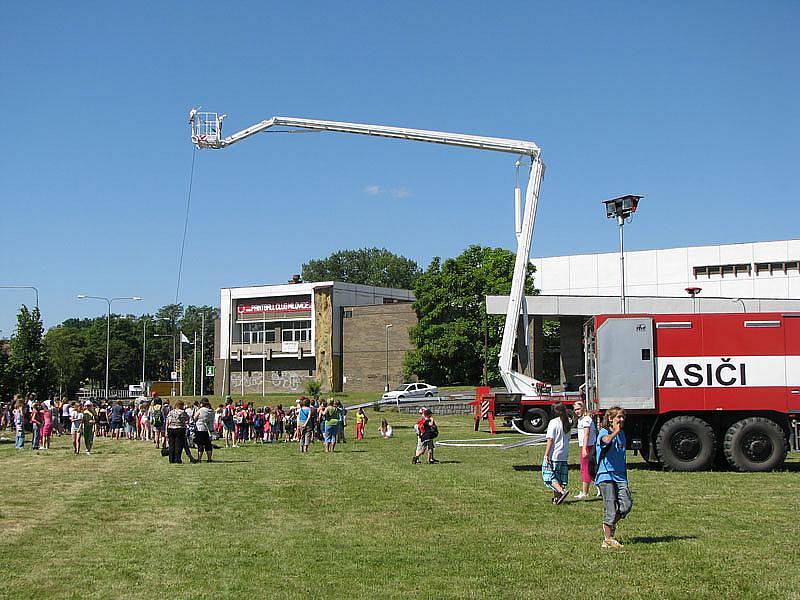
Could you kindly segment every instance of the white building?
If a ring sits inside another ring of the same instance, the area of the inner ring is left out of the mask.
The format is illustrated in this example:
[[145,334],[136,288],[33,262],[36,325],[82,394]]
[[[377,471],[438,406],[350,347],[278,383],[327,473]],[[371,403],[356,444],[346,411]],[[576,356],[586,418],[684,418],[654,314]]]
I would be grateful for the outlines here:
[[[800,239],[625,252],[626,313],[704,313],[800,311]],[[533,375],[539,378],[543,370],[542,335],[543,319],[558,319],[560,323],[560,379],[574,389],[582,382],[583,365],[582,342],[583,323],[591,315],[617,313],[621,311],[620,294],[620,261],[618,252],[538,258],[530,260],[535,269],[534,282],[541,294],[527,297],[527,307],[530,317],[529,344],[533,351],[531,365]],[[506,314],[508,296],[488,296],[486,302],[488,314]],[[702,288],[695,301],[687,295],[687,288]]]
[[[702,297],[800,299],[800,239],[626,252],[626,294],[630,296],[648,296],[667,297],[686,296],[686,287],[700,287]],[[536,267],[535,284],[542,295],[597,296],[614,296],[620,293],[620,281],[619,252],[537,258],[530,262]]]

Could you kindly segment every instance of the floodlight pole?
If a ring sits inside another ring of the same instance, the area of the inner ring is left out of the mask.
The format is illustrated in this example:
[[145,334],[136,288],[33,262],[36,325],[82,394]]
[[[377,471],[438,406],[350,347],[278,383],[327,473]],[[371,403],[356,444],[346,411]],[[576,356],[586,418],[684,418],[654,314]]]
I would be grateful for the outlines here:
[[631,217],[636,211],[638,203],[642,196],[632,195],[626,195],[604,201],[607,219],[616,218],[619,229],[620,257],[620,290],[621,314],[626,314],[627,310],[626,303],[625,280],[624,232],[624,227],[625,219]]
[[138,296],[122,297],[116,297],[110,298],[83,294],[79,294],[77,299],[93,299],[102,300],[107,303],[107,334],[105,370],[105,401],[108,402],[109,398],[109,375],[110,353],[110,330],[111,308],[112,302],[119,300],[140,301],[143,299]]
[[626,311],[625,274],[624,238],[624,217],[620,215],[617,217],[619,226],[620,256],[620,283],[621,313],[625,315]]

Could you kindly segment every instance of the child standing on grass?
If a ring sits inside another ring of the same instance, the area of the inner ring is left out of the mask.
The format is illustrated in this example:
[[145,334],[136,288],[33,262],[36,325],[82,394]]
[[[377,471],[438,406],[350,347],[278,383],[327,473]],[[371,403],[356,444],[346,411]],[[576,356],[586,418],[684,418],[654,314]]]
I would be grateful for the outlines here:
[[597,453],[597,473],[595,481],[601,492],[604,504],[603,526],[604,538],[601,549],[621,548],[622,544],[615,539],[617,523],[628,515],[632,507],[633,501],[628,485],[626,463],[626,439],[623,429],[625,418],[625,410],[619,407],[612,407],[606,411],[602,427],[598,434]]
[[[593,479],[592,474],[596,472],[595,453],[597,434],[597,430],[594,421],[586,409],[583,401],[578,401],[574,403],[574,411],[577,418],[578,442],[580,454],[580,468],[582,484],[581,492],[574,499],[584,499],[588,497],[590,484]],[[600,495],[598,488],[598,496]]]
[[24,448],[24,409],[22,400],[16,399],[13,415],[13,420],[15,432],[15,448],[18,450]]
[[438,435],[438,427],[433,417],[432,410],[423,407],[421,418],[415,423],[414,428],[417,434],[418,438],[415,454],[412,459],[412,464],[419,464],[421,456],[428,452],[428,464],[435,464],[440,462],[434,458],[435,439]]
[[567,498],[568,472],[569,434],[571,427],[571,422],[565,407],[562,403],[558,402],[553,405],[553,411],[556,416],[549,423],[547,428],[545,453],[542,465],[542,478],[546,486],[554,492],[552,501],[553,505],[560,505]]

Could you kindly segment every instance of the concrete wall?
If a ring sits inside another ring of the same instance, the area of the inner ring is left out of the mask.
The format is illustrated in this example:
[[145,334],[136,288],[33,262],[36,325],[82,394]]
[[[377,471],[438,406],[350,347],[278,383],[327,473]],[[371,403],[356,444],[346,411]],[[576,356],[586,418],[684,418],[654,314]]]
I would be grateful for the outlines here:
[[385,387],[387,358],[386,343],[386,324],[393,324],[388,333],[389,345],[389,384],[392,389],[404,381],[402,367],[405,354],[412,346],[408,337],[408,329],[417,324],[417,317],[410,303],[343,307],[342,330],[342,371],[344,392],[365,391],[381,392]]

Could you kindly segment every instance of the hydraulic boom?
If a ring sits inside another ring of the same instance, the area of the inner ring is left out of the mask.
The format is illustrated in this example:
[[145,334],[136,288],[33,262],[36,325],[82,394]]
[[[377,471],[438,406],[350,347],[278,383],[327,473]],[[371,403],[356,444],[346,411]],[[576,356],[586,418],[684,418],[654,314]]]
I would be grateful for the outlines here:
[[192,142],[199,148],[221,149],[254,135],[275,128],[285,128],[303,130],[338,132],[432,143],[508,153],[530,157],[531,167],[526,190],[523,216],[517,234],[517,251],[511,291],[506,317],[499,360],[500,373],[508,390],[513,393],[521,393],[524,397],[539,396],[542,384],[537,380],[512,370],[512,356],[517,334],[517,326],[524,302],[524,289],[532,241],[540,185],[544,172],[540,149],[534,142],[491,137],[377,125],[275,116],[226,137],[222,137],[222,122],[227,116],[192,109],[189,115]]

